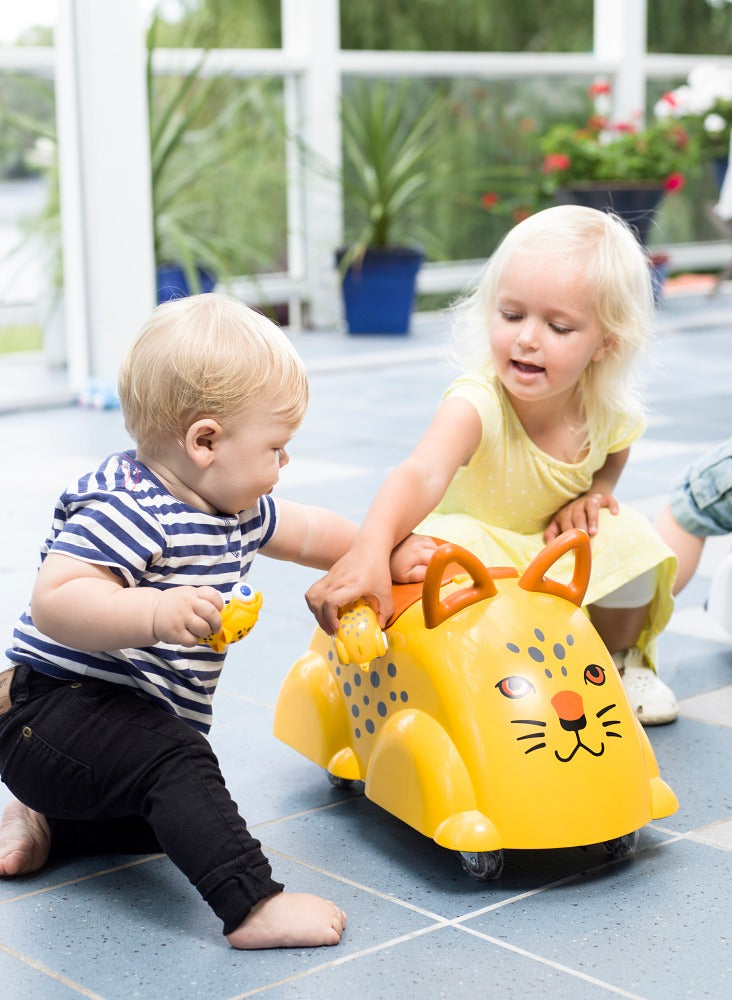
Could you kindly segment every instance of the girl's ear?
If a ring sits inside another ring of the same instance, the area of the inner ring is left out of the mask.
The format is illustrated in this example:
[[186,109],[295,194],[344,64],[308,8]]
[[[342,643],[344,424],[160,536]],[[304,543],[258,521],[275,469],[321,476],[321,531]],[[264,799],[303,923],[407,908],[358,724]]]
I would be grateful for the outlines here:
[[615,344],[615,338],[613,334],[606,334],[598,347],[592,356],[591,360],[594,362],[600,361],[611,352]]
[[216,449],[222,434],[222,427],[214,418],[204,417],[196,421],[189,427],[184,440],[184,445],[187,456],[201,469],[207,468],[214,459]]

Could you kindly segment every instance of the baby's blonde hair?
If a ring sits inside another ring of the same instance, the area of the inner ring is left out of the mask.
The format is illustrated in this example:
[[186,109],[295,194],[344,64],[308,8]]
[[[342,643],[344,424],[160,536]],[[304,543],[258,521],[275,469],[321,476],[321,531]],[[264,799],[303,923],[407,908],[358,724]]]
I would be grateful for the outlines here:
[[610,348],[604,358],[589,365],[580,380],[587,427],[600,434],[617,415],[640,410],[634,368],[650,346],[652,334],[653,295],[647,256],[629,226],[614,214],[576,205],[560,205],[534,214],[515,226],[504,238],[485,266],[475,288],[454,307],[452,359],[463,370],[492,369],[490,354],[488,327],[496,308],[499,287],[504,269],[515,252],[527,246],[547,253],[553,259],[562,259],[582,277],[593,298],[594,309]]
[[272,321],[227,295],[211,293],[186,297],[159,305],[138,335],[121,366],[117,387],[127,430],[140,448],[153,455],[160,445],[171,440],[182,440],[191,424],[206,415],[224,421],[265,403],[273,413],[297,426],[303,418],[308,402],[308,380],[303,362],[283,332]]

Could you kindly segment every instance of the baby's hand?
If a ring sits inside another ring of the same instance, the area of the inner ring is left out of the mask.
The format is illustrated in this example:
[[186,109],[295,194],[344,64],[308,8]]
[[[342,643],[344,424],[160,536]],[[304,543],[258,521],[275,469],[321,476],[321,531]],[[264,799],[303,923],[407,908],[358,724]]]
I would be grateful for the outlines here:
[[566,505],[558,511],[544,532],[544,540],[548,543],[565,531],[574,528],[583,530],[592,537],[598,532],[599,520],[598,516],[600,508],[606,508],[613,514],[617,514],[619,509],[618,501],[613,495],[599,493],[583,494]]
[[392,552],[390,562],[390,569],[392,578],[395,583],[413,583],[423,581],[426,569],[437,547],[435,540],[428,536],[416,534],[409,534]]
[[222,596],[218,591],[210,587],[179,586],[160,592],[153,618],[153,629],[155,641],[186,646],[195,646],[199,639],[219,630],[222,625],[220,611],[224,603]]

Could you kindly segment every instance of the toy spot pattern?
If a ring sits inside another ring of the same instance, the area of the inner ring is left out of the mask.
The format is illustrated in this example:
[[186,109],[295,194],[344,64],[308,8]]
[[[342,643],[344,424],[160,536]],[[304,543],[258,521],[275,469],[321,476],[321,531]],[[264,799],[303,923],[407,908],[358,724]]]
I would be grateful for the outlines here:
[[[382,668],[376,660],[367,674],[354,670],[351,679],[342,681],[341,688],[344,698],[353,718],[359,720],[365,731],[363,732],[360,725],[354,728],[353,733],[356,740],[362,740],[366,735],[373,736],[387,717],[390,709],[387,702],[406,704],[409,700],[408,692],[398,687],[388,691],[390,684],[397,676],[397,667],[391,660]],[[373,703],[368,689],[376,690],[380,688],[378,699]],[[337,666],[335,672],[337,678],[342,678],[347,667]],[[385,673],[387,680],[382,681],[382,669]],[[369,686],[364,690],[359,690],[364,684]]]

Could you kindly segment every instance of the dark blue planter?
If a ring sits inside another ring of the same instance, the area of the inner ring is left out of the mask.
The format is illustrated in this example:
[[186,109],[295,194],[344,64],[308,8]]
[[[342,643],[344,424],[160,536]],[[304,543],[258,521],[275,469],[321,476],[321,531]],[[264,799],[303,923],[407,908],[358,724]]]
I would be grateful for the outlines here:
[[599,182],[595,183],[579,184],[563,189],[557,193],[557,199],[563,204],[578,204],[604,211],[612,211],[626,221],[636,232],[641,243],[647,247],[650,229],[658,206],[664,195],[663,187],[658,185],[628,182],[624,183]]
[[[187,296],[192,293],[183,268],[176,265],[162,265],[157,267],[156,275],[157,281],[157,301],[160,303]],[[205,268],[197,268],[201,292],[211,292],[216,285],[216,276]]]
[[728,157],[717,157],[712,162],[714,176],[718,190],[722,190],[721,189],[728,166]]
[[[342,282],[342,289],[346,322],[350,334],[407,334],[415,297],[416,279],[424,254],[412,248],[401,247],[396,248],[369,248],[364,255],[347,270]],[[339,263],[346,251],[341,249],[335,256]]]

